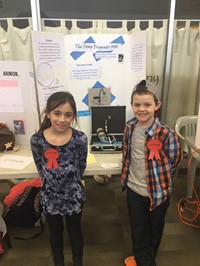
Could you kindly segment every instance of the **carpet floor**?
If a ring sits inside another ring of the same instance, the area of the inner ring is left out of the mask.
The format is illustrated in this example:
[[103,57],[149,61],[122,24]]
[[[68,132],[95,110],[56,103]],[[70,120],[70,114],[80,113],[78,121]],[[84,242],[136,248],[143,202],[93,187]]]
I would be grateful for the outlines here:
[[[92,177],[85,178],[85,187],[87,195],[87,201],[84,208],[82,221],[84,237],[84,266],[123,266],[125,258],[131,254],[131,248],[130,229],[126,205],[126,192],[120,192],[120,181],[119,176],[112,176],[109,183],[105,185],[98,184]],[[180,221],[177,209],[178,201],[186,195],[186,176],[182,175],[173,180],[173,191],[171,199],[171,203],[166,218],[166,223],[163,237],[157,257],[157,266],[196,266],[200,265],[200,230],[184,224]],[[52,256],[49,243],[48,228],[45,223],[44,233],[40,237],[30,240],[16,240],[14,236],[30,236],[39,229],[29,229],[9,227],[9,233],[12,245],[12,249],[7,249],[5,253],[0,259],[0,266],[53,266]],[[65,232],[65,266],[72,266],[70,245],[67,233]],[[0,192],[2,197],[6,190],[6,184],[1,184]],[[198,177],[195,184],[196,188],[200,191],[200,180]],[[200,219],[194,222],[200,225]]]

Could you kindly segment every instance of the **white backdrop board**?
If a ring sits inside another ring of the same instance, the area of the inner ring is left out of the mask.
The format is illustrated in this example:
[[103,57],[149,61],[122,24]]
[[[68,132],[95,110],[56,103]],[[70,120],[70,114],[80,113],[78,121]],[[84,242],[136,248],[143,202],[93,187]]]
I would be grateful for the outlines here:
[[34,59],[34,65],[35,71],[36,83],[38,94],[39,106],[39,110],[40,114],[42,113],[46,104],[46,101],[50,95],[57,91],[61,91],[66,90],[67,86],[66,71],[66,64],[65,60],[66,54],[64,44],[64,39],[63,34],[56,33],[40,32],[33,31],[32,34],[33,51]]
[[15,133],[16,144],[29,144],[31,135],[39,128],[39,123],[37,107],[36,94],[34,78],[33,67],[32,62],[18,61],[1,61],[0,64],[0,122],[6,123],[11,131]]
[[[130,34],[81,34],[65,35],[54,33],[33,32],[32,34],[34,57],[38,90],[40,110],[44,107],[45,100],[44,91],[52,93],[57,90],[67,90],[71,92],[76,100],[80,126],[81,130],[85,132],[90,139],[91,135],[91,115],[89,103],[88,91],[92,89],[100,89],[109,88],[111,92],[111,105],[127,105],[127,120],[133,115],[130,106],[130,99],[132,90],[136,82],[146,77],[146,32],[137,32]],[[58,59],[55,55],[55,52],[52,53],[52,43],[58,48]],[[51,77],[55,76],[55,72],[59,79],[59,84],[54,84],[56,79]],[[41,73],[37,70],[42,64]]]

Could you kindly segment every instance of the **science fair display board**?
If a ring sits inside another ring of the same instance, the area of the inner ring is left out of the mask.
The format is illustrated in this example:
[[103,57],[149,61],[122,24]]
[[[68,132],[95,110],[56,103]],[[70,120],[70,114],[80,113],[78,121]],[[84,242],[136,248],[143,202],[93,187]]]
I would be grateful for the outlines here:
[[39,124],[37,106],[36,93],[34,77],[33,66],[32,62],[18,61],[1,61],[0,64],[0,123],[6,123],[9,128],[15,135],[15,141],[16,145],[21,144],[29,144],[31,135],[35,133],[39,128]]
[[[90,139],[91,135],[91,113],[90,109],[91,105],[102,105],[104,101],[110,105],[126,105],[126,118],[128,119],[132,116],[132,112],[130,104],[131,93],[134,86],[138,81],[146,77],[146,33],[141,31],[130,34],[81,34],[65,35],[54,33],[36,32],[32,32],[32,39],[36,80],[38,93],[40,113],[43,109],[46,102],[47,97],[54,92],[62,90],[67,90],[71,92],[76,100],[78,112],[79,122],[81,130],[85,132]],[[110,102],[108,100],[107,93],[109,93]]]
[[63,35],[58,33],[54,34],[49,33],[45,32],[32,32],[32,37],[34,60],[34,64],[37,89],[38,93],[39,109],[40,114],[42,114],[47,100],[49,96],[55,92],[60,91],[66,90],[67,86],[67,82],[66,73],[67,72],[66,65],[66,54],[64,40]]

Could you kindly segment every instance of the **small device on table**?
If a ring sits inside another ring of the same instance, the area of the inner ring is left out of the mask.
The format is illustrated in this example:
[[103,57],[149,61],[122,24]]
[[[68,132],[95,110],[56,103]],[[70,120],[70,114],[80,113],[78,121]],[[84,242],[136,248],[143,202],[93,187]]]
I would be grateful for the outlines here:
[[122,142],[123,132],[126,120],[126,106],[92,106],[91,109],[92,126],[91,149],[91,153],[105,153],[122,152]]

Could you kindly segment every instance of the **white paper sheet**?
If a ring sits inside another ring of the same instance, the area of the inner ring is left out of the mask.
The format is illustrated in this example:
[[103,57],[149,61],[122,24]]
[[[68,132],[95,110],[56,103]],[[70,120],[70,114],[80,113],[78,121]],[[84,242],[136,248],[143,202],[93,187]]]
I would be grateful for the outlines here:
[[24,111],[24,109],[22,97],[22,90],[18,83],[18,80],[13,80],[0,80],[0,112],[8,113],[12,112],[15,113],[23,113]]
[[33,158],[31,157],[25,156],[9,155],[2,155],[4,156],[0,157],[0,168],[17,169],[23,169],[29,165],[29,164],[33,162]]

